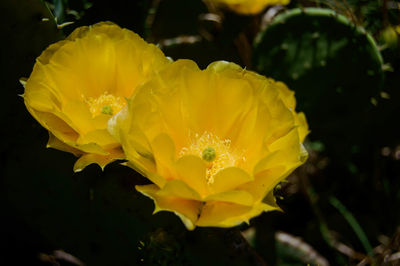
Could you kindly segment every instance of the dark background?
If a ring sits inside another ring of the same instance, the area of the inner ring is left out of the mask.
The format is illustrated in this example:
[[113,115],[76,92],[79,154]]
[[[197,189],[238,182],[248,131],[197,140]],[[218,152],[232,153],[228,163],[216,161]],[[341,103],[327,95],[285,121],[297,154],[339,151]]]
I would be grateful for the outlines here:
[[[286,23],[283,28],[271,27],[260,42],[252,42],[260,30],[262,16],[241,16],[225,10],[218,13],[221,23],[202,19],[202,14],[210,12],[202,1],[193,0],[133,1],[114,0],[110,1],[49,1],[48,7],[40,0],[1,0],[0,5],[0,48],[1,120],[2,124],[1,159],[1,242],[0,265],[74,265],[54,254],[54,250],[63,250],[89,265],[296,265],[315,264],[314,251],[333,265],[355,265],[363,261],[380,265],[399,265],[400,261],[383,262],[400,250],[400,149],[399,124],[400,106],[399,43],[385,37],[384,31],[388,26],[400,24],[398,8],[392,8],[396,1],[293,1],[287,8],[314,6],[327,7],[348,17],[350,21],[370,33],[376,41],[383,57],[383,65],[378,64],[362,34],[346,31],[330,21],[318,24],[312,33],[319,32],[321,42],[336,43],[338,36],[350,41],[345,51],[328,58],[329,71],[313,66],[306,68],[301,56],[289,62],[273,49],[286,43],[299,54],[314,55],[318,49],[311,44],[303,46],[314,23],[302,18],[294,24]],[[137,33],[150,42],[158,43],[166,55],[174,59],[187,58],[195,60],[202,69],[215,60],[226,60],[284,81],[296,92],[299,111],[305,111],[311,130],[306,145],[310,155],[308,162],[289,177],[289,181],[275,190],[284,213],[266,213],[235,229],[201,228],[188,232],[174,214],[163,212],[152,216],[153,202],[134,190],[134,185],[146,183],[145,179],[130,169],[114,163],[106,167],[104,173],[94,164],[80,173],[73,173],[72,166],[76,159],[73,155],[45,148],[48,134],[28,113],[20,96],[24,92],[18,78],[29,76],[36,58],[49,44],[62,39],[77,27],[108,20]],[[289,244],[278,239],[276,232],[284,232],[294,237]],[[369,64],[385,71],[369,75],[362,69]],[[58,24],[69,21],[75,23],[58,30],[50,12],[58,18]],[[291,65],[306,73],[294,80]],[[193,44],[187,36],[196,37]],[[50,21],[41,21],[46,16]]]

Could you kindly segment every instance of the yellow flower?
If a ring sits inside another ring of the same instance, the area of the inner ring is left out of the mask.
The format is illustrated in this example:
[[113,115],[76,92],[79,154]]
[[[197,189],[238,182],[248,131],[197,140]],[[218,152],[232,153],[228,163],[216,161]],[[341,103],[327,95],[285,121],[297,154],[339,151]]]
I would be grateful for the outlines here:
[[388,26],[381,32],[380,37],[383,42],[386,46],[390,48],[395,49],[397,48],[398,42],[399,26]]
[[155,78],[138,88],[126,107],[109,121],[109,132],[120,141],[128,160],[128,165],[144,175],[155,184],[136,186],[137,190],[155,200],[155,212],[162,210],[172,211],[180,217],[189,230],[197,226],[206,226],[229,227],[245,222],[265,211],[278,209],[272,194],[273,188],[306,160],[307,153],[301,144],[308,132],[308,127],[303,113],[296,113],[294,93],[287,88],[284,84],[243,69],[235,64],[222,61],[211,63],[206,70],[200,71],[194,62],[187,60],[178,60],[158,74]]
[[249,15],[251,15],[259,13],[263,11],[267,6],[276,5],[285,5],[289,4],[290,0],[209,0],[210,2],[214,2],[218,5],[221,5],[226,6],[230,9],[240,14]]
[[74,166],[74,171],[79,171],[91,163],[96,163],[102,167],[114,160],[125,157],[119,143],[107,132],[107,121],[124,107],[126,103],[126,98],[131,96],[137,86],[144,82],[156,72],[170,62],[156,46],[147,43],[136,34],[109,22],[102,22],[89,27],[81,27],[76,29],[67,39],[51,45],[37,58],[36,63],[30,76],[25,85],[24,101],[28,110],[37,121],[49,131],[49,141],[47,146],[64,151],[70,152],[80,157]]

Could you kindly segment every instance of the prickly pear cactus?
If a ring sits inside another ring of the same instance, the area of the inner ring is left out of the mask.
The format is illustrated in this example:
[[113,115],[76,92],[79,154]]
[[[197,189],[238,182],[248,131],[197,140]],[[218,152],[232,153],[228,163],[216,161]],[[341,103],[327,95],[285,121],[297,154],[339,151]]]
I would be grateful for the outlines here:
[[[372,108],[371,99],[380,92],[383,80],[382,58],[372,37],[362,28],[353,24],[350,20],[332,10],[316,8],[305,8],[303,9],[293,9],[276,16],[268,27],[256,37],[254,44],[253,64],[256,70],[266,75],[285,82],[291,89],[295,90],[299,110],[306,112],[312,130],[311,137],[321,138],[329,142],[329,137],[348,139],[350,133],[360,134],[369,119],[365,116],[365,111]],[[347,125],[350,132],[342,132]]]

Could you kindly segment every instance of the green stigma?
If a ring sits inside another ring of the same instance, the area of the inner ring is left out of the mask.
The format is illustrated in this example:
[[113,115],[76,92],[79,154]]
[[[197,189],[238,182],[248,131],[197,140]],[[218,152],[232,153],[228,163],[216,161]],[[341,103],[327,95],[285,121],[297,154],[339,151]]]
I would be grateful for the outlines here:
[[104,114],[109,115],[113,115],[113,111],[111,106],[107,105],[103,106],[101,113],[102,112]]
[[208,162],[212,162],[216,157],[216,150],[214,148],[210,147],[209,147],[205,149],[204,149],[202,153],[202,159]]

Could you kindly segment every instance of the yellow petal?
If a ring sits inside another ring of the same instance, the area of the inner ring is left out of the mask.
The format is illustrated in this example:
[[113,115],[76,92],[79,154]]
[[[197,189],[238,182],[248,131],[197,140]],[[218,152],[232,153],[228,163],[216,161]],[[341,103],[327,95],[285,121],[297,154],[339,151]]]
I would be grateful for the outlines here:
[[[36,119],[37,116],[37,120],[41,122],[41,123],[52,135],[63,143],[64,143],[63,147],[59,146],[63,151],[67,151],[66,145],[70,146],[72,150],[76,149],[81,151],[79,153],[92,153],[102,155],[108,155],[108,152],[104,150],[101,146],[95,143],[77,144],[78,135],[66,122],[55,115],[56,114],[34,111],[33,109],[27,108]],[[52,146],[54,147],[61,143],[57,143]],[[74,155],[76,152],[74,150]],[[52,143],[49,144],[52,145]]]
[[207,195],[209,190],[207,183],[206,176],[206,167],[203,161],[199,157],[190,155],[188,156],[183,156],[177,161],[175,165],[177,173],[177,178],[185,182],[189,186],[196,191],[203,197]]
[[150,142],[142,130],[138,126],[133,123],[132,118],[132,114],[136,113],[130,109],[133,107],[128,103],[128,105],[115,115],[108,121],[108,131],[123,147],[128,159],[131,160],[147,161],[142,163],[150,166],[152,171],[155,172],[155,163],[153,154],[152,154]]
[[67,124],[64,120],[60,118],[56,115],[51,113],[43,112],[36,111],[30,108],[27,108],[34,117],[39,121],[42,126],[48,130],[59,139],[62,141],[66,143],[75,142],[79,135],[78,135],[76,131]]
[[49,139],[46,147],[49,148],[53,148],[62,151],[68,152],[73,154],[76,156],[78,156],[82,154],[82,151],[81,151],[70,146],[60,140],[56,137],[50,132],[49,133]]
[[247,114],[251,108],[254,101],[254,93],[246,80],[236,78],[234,79],[219,75],[215,82],[216,89],[215,92],[215,109],[213,110],[215,119],[213,126],[214,132],[223,138],[226,137],[231,139],[231,134]]
[[300,112],[295,117],[295,122],[298,127],[297,127],[299,135],[299,139],[301,143],[303,143],[305,138],[309,133],[308,123],[307,122],[304,113]]
[[92,32],[81,38],[75,40],[65,44],[61,49],[52,56],[48,69],[52,74],[52,78],[60,91],[67,97],[74,97],[71,99],[79,99],[82,94],[86,97],[92,97],[97,98],[106,91],[108,91],[115,86],[114,78],[118,63],[115,57],[115,43],[119,39],[113,39],[112,36]]
[[253,180],[253,177],[240,168],[234,167],[228,167],[218,172],[214,177],[214,182],[210,184],[210,191],[214,194],[232,190],[245,183],[249,182]]
[[67,142],[65,143],[84,152],[85,153],[91,153],[99,155],[103,155],[105,156],[109,155],[109,152],[99,145],[95,143],[79,144],[71,142]]
[[244,190],[251,194],[254,198],[254,201],[260,201],[271,191],[273,191],[274,187],[280,182],[286,178],[289,173],[290,173],[294,166],[291,168],[287,168],[284,166],[273,168],[264,171],[255,176],[254,181],[245,184],[239,187]]
[[[300,160],[290,163],[282,164],[278,166],[276,164],[272,164],[265,169],[259,172],[255,176],[254,181],[248,183],[239,187],[253,195],[255,201],[260,201],[264,199],[269,193],[273,191],[274,187],[280,182],[287,178],[293,171],[295,169],[305,162],[307,158],[307,152],[304,150],[300,156]],[[275,165],[274,167],[271,165]],[[274,158],[280,158],[279,157]]]
[[82,155],[75,163],[73,168],[74,172],[79,172],[81,171],[87,166],[94,163],[98,164],[101,168],[103,170],[106,165],[116,160],[121,159],[125,159],[124,153],[119,149],[114,149],[116,150],[111,150],[108,155],[103,155],[90,153]]
[[269,146],[271,153],[269,154],[261,160],[259,162],[254,168],[253,174],[255,175],[260,172],[264,170],[276,167],[282,165],[292,164],[296,164],[302,160],[303,156],[301,150],[301,145],[298,134],[297,129],[292,129],[287,135],[277,140]]
[[246,0],[211,0],[217,4],[225,6],[237,13],[245,15],[254,15],[259,13],[263,11],[267,6],[276,5],[286,5],[291,1],[289,0],[250,0],[252,1]]
[[[61,103],[62,99],[60,99],[60,95],[52,89],[51,85],[49,85],[43,82],[42,81],[40,76],[40,71],[36,71],[39,72],[34,78],[30,78],[28,83],[26,83],[25,88],[24,100],[27,107],[35,110],[41,112],[50,112],[54,110],[59,110],[61,107]],[[38,67],[34,67],[34,73]]]
[[280,96],[286,107],[288,107],[294,116],[294,121],[296,126],[297,126],[299,134],[300,142],[303,142],[307,134],[309,133],[308,126],[304,113],[300,112],[301,113],[296,113],[295,111],[296,105],[296,101],[294,96],[294,92],[290,90],[289,89],[284,83],[280,82],[276,82],[275,85],[278,90],[279,90]]
[[[187,137],[187,133],[189,129],[188,115],[183,104],[183,98],[179,96],[182,79],[180,73],[198,71],[198,67],[193,61],[187,60],[178,60],[159,73],[152,79],[143,85],[132,100],[135,103],[130,106],[129,112],[135,117],[133,119],[136,126],[151,140],[161,132],[166,133],[171,137],[178,149],[182,147]],[[171,86],[174,90],[170,91]]]
[[[116,48],[116,60],[119,62],[120,68],[116,75],[116,79],[118,90],[122,92],[124,96],[131,94],[133,90],[154,75],[155,70],[160,70],[170,63],[159,48],[152,44],[145,43],[137,34],[127,31],[125,39],[117,43]],[[140,64],[132,64],[132,62],[140,62]]]
[[166,183],[157,193],[158,196],[171,197],[177,197],[185,199],[197,200],[201,200],[200,196],[196,191],[189,187],[186,183],[181,180],[173,180],[166,182]]
[[217,135],[223,138],[227,138],[232,128],[236,126],[235,122],[245,114],[250,107],[253,100],[253,92],[247,81],[241,78],[230,78],[223,75],[215,75],[213,71],[206,70],[202,72],[189,70],[184,72],[184,86],[192,86],[191,90],[182,90],[183,104],[185,111],[190,119],[188,122],[193,130],[201,133],[207,131]]
[[153,199],[155,204],[155,208],[154,213],[165,210],[174,212],[177,216],[181,218],[185,225],[188,230],[193,230],[199,214],[200,208],[202,203],[198,201],[182,199],[181,198],[164,196],[157,195],[157,191],[160,189],[155,185],[146,185],[142,186],[136,186],[136,189],[143,194]]
[[209,201],[216,201],[227,202],[236,203],[241,205],[250,206],[254,203],[253,196],[249,193],[245,191],[241,190],[233,190],[229,191],[223,192],[220,193],[211,195],[205,198],[204,200],[208,202]]
[[284,83],[280,82],[276,82],[274,84],[277,89],[278,89],[280,96],[280,97],[287,108],[294,110],[296,107],[296,101],[294,95],[294,91],[289,90],[289,89]]
[[111,135],[117,140],[121,143],[121,135],[120,137],[121,132],[129,133],[129,131],[131,124],[131,119],[130,113],[128,110],[128,105],[126,105],[123,109],[108,120],[107,125],[107,129],[110,134]]
[[232,203],[218,202],[208,202],[203,206],[201,214],[196,224],[198,226],[230,227],[239,225],[244,222],[248,223],[249,219],[259,215],[264,211],[274,210],[274,208],[268,205],[263,203],[259,203],[252,206],[245,206],[237,204]]
[[[166,179],[157,173],[155,160],[151,151],[150,145],[147,141],[147,139],[143,132],[139,130],[134,127],[129,127],[130,123],[129,120],[117,119],[115,125],[112,125],[111,130],[114,136],[117,136],[122,146],[125,153],[127,159],[130,160],[125,164],[130,167],[144,176],[148,178],[154,183],[161,187],[165,186]],[[128,130],[124,131],[125,127],[127,129],[132,129],[132,131]]]
[[[295,127],[293,114],[282,102],[276,99],[276,102],[271,102],[269,101],[265,104],[268,105],[268,112],[270,113],[270,119],[268,125],[272,130],[267,131],[264,141],[266,145],[270,145],[270,144],[286,135]],[[265,105],[264,108],[267,108]]]
[[67,40],[63,40],[56,43],[52,44],[44,51],[42,53],[37,59],[39,61],[43,64],[48,64],[50,60],[56,51],[57,51],[65,44],[69,42]]
[[298,159],[298,155],[300,151],[301,148],[300,141],[298,133],[297,128],[294,128],[286,134],[269,145],[269,149],[272,151],[285,151],[287,155],[288,155],[287,160],[291,161],[292,160],[297,161]]
[[81,135],[76,141],[78,145],[82,145],[92,143],[94,143],[100,146],[105,149],[111,149],[119,146],[119,144],[116,140],[116,139],[112,137],[106,129],[102,129],[100,130],[95,130],[87,132],[85,135]]
[[[73,127],[79,134],[84,135],[91,131],[95,129],[93,125],[93,119],[91,114],[86,104],[81,101],[76,100],[72,100],[65,104],[64,105],[62,109],[62,113],[69,118],[73,125]],[[105,123],[102,128],[105,129],[106,127],[106,123]]]
[[156,164],[157,172],[162,176],[167,179],[171,179],[175,175],[173,167],[173,164],[175,160],[175,146],[173,142],[170,137],[166,134],[160,134],[155,138],[151,144],[153,154]]
[[240,72],[243,73],[243,69],[238,65],[237,64],[226,61],[220,60],[222,61],[216,61],[211,63],[207,66],[207,70],[209,70],[218,73],[223,73],[223,72],[227,73],[231,73],[231,76],[235,76],[236,72]]

